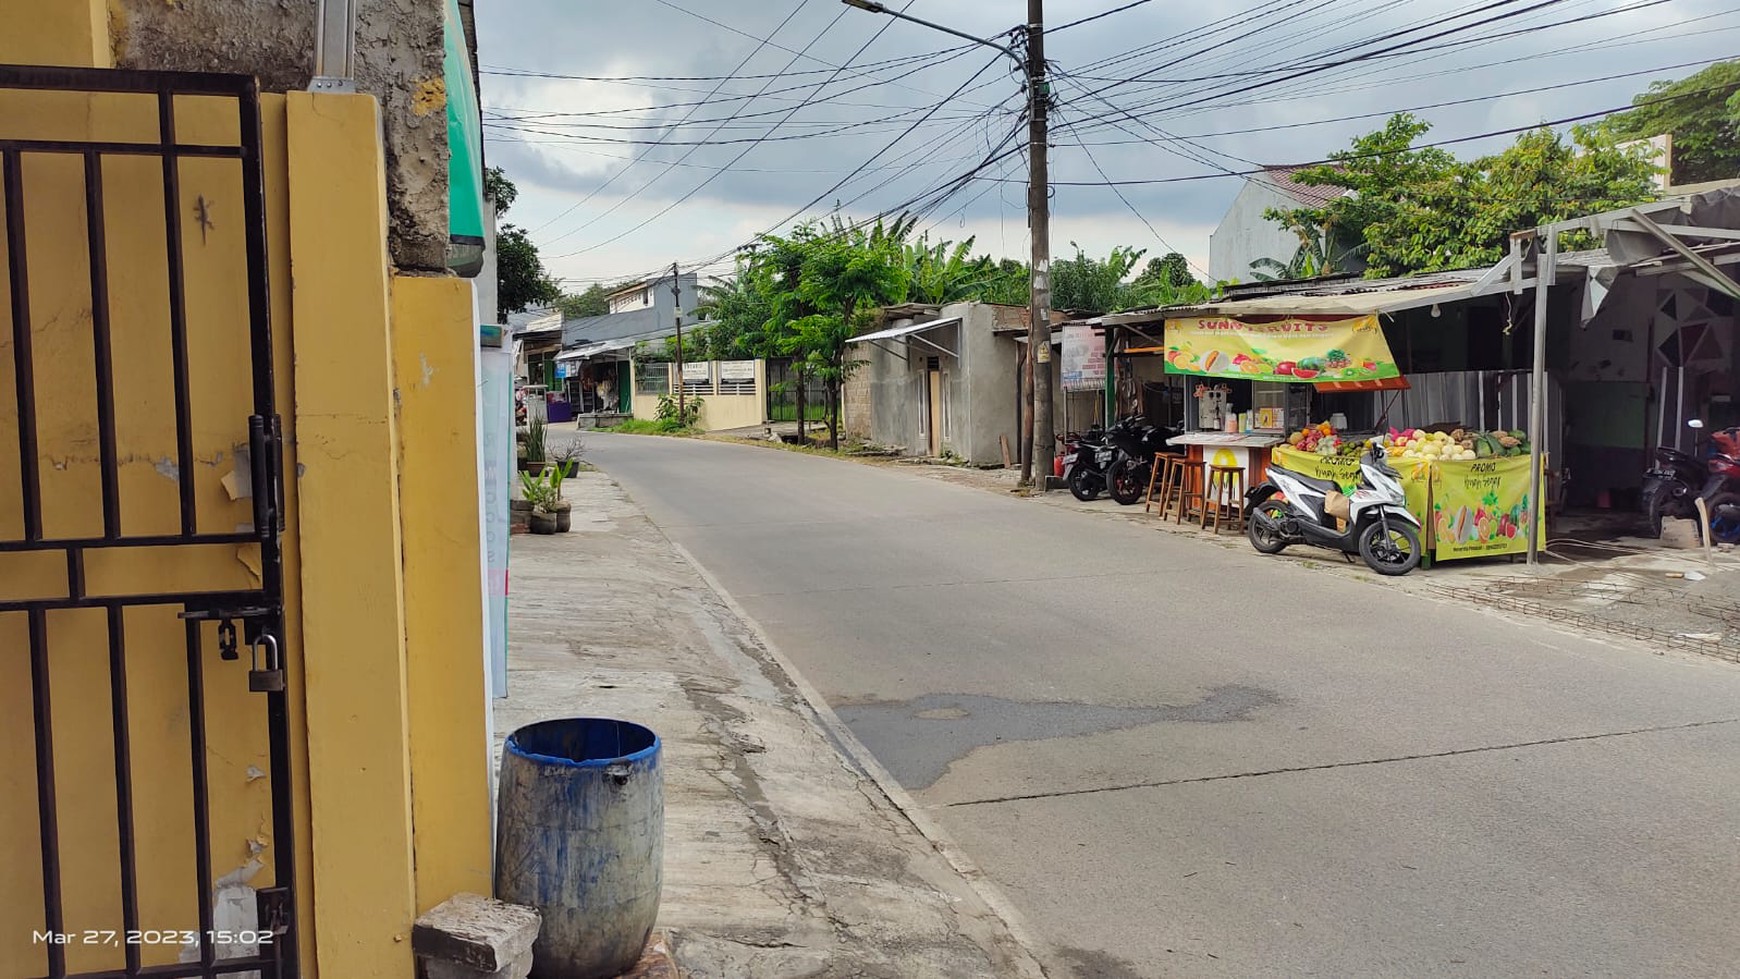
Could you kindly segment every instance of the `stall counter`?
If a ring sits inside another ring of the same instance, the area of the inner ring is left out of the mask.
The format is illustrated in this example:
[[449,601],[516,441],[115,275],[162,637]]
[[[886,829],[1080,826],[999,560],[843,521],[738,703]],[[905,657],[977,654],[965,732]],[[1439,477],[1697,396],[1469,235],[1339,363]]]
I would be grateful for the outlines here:
[[1225,466],[1232,466],[1244,469],[1247,488],[1265,478],[1273,447],[1286,443],[1282,434],[1260,432],[1232,433],[1197,431],[1170,438],[1169,445],[1185,445],[1189,461]]

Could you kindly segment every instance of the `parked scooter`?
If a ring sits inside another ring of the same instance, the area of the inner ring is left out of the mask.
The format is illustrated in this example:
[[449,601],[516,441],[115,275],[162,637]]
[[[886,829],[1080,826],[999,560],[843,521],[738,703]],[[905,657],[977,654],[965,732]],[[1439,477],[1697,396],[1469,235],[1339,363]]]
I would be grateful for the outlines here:
[[1346,499],[1346,530],[1336,529],[1336,508],[1330,506],[1330,494],[1341,495],[1337,483],[1312,477],[1270,463],[1265,480],[1246,493],[1247,535],[1255,550],[1272,555],[1292,544],[1303,543],[1359,555],[1371,569],[1384,576],[1404,575],[1420,564],[1422,551],[1419,520],[1408,510],[1400,475],[1386,463],[1382,447],[1373,442],[1361,460],[1359,487]]
[[[1709,515],[1711,540],[1718,543],[1740,543],[1740,425],[1711,434],[1710,452],[1707,464],[1707,478],[1699,494],[1704,501]],[[1696,428],[1703,428],[1701,421],[1694,420]]]
[[1106,432],[1096,425],[1084,433],[1072,432],[1058,438],[1062,444],[1064,473],[1063,477],[1073,496],[1084,502],[1093,501],[1107,487],[1106,474],[1115,457],[1115,450],[1107,441]]
[[[1643,508],[1650,536],[1659,538],[1665,518],[1698,520],[1696,500],[1702,497],[1711,514],[1713,538],[1720,542],[1740,542],[1740,528],[1733,527],[1731,511],[1740,506],[1740,425],[1714,433],[1703,445],[1704,456],[1694,456],[1666,446],[1656,449],[1656,464],[1646,475],[1643,488]],[[1700,432],[1705,424],[1699,419],[1692,419],[1687,426]]]
[[1169,440],[1182,433],[1182,429],[1158,428],[1132,415],[1121,420],[1108,431],[1108,439],[1118,452],[1106,477],[1110,494],[1119,504],[1128,506],[1140,502],[1151,481],[1151,475],[1157,454],[1176,451],[1169,447]]

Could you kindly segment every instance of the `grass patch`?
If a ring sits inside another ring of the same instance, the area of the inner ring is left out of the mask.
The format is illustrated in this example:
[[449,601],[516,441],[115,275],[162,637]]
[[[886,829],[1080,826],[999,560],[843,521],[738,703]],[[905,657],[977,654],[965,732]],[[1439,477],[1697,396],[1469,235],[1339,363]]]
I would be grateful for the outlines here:
[[693,434],[693,430],[684,427],[674,419],[649,420],[641,419],[629,419],[617,425],[599,429],[602,431],[623,434],[676,435]]

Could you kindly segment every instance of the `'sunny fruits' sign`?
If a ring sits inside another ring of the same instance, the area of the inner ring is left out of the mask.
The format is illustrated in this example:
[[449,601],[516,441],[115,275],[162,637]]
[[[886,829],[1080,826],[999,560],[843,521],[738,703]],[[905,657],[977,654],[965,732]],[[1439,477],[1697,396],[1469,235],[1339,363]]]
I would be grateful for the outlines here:
[[1166,320],[1164,357],[1167,372],[1219,378],[1338,385],[1374,384],[1401,376],[1375,314],[1350,318],[1280,317],[1247,320],[1229,317],[1189,317]]

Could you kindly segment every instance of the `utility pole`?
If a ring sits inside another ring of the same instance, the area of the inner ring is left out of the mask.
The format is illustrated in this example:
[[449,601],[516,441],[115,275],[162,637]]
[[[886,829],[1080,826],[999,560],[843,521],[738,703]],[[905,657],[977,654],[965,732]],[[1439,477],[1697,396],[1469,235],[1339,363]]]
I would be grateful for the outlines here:
[[1023,482],[1044,490],[1053,471],[1054,447],[1052,365],[1049,275],[1050,259],[1048,153],[1048,113],[1050,94],[1044,51],[1043,0],[1028,0],[1026,64],[1029,95],[1030,139],[1029,217],[1031,241],[1031,317],[1025,386],[1030,398],[1023,438]]
[[683,374],[682,315],[682,296],[680,286],[679,267],[677,262],[672,263],[672,286],[676,347],[676,375],[675,379],[678,397],[678,423],[682,423],[686,416],[686,410]]
[[1049,280],[1050,262],[1049,231],[1049,185],[1047,160],[1049,91],[1043,41],[1043,0],[1028,0],[1025,52],[891,9],[879,0],[841,0],[848,6],[909,21],[998,50],[1022,67],[1028,89],[1030,125],[1029,225],[1032,240],[1031,263],[1031,319],[1028,350],[1022,372],[1022,407],[1019,434],[1023,486],[1038,485],[1042,491],[1053,470],[1055,453],[1052,416],[1053,400]]

